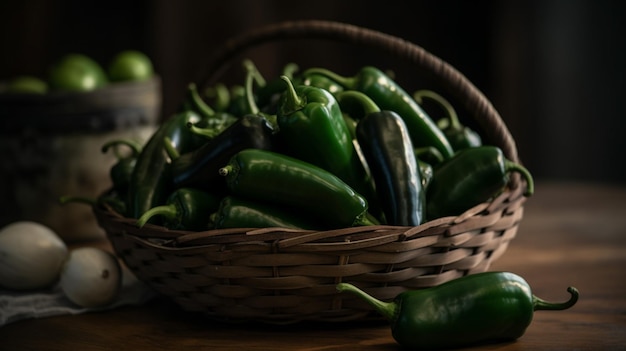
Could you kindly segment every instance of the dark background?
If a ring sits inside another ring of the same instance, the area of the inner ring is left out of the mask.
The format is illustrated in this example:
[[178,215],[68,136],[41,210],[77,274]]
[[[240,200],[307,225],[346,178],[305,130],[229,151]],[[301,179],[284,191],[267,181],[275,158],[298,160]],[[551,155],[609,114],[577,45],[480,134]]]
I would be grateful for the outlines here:
[[[130,48],[144,51],[151,57],[163,82],[163,118],[167,118],[176,108],[188,83],[202,81],[206,74],[206,65],[214,49],[227,39],[266,24],[287,20],[306,19],[336,20],[377,30],[403,38],[419,45],[452,65],[467,76],[490,100],[503,117],[517,143],[520,157],[538,180],[581,181],[625,184],[626,180],[626,125],[626,112],[624,107],[626,48],[626,1],[545,0],[539,1],[382,1],[374,2],[325,0],[309,1],[190,1],[143,0],[139,1],[16,1],[0,0],[0,81],[18,74],[44,75],[51,62],[67,52],[82,52],[105,64],[117,51]],[[328,66],[346,75],[354,74],[361,64],[373,64],[392,69],[409,91],[423,87],[410,68],[397,64],[393,57],[366,50],[354,50],[315,42],[305,45],[278,47],[269,45],[249,54],[265,76],[273,76],[286,62],[295,61],[302,66]]]

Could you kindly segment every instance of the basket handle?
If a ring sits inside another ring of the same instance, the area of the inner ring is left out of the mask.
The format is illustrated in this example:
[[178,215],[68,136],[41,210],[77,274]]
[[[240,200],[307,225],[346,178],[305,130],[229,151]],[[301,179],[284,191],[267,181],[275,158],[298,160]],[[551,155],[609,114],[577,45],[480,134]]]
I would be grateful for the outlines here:
[[494,107],[481,91],[460,72],[452,66],[419,46],[403,39],[373,30],[338,22],[319,20],[298,20],[272,24],[246,32],[229,40],[222,46],[217,48],[209,61],[208,74],[202,82],[206,85],[213,84],[230,66],[232,58],[247,49],[270,41],[286,39],[325,39],[368,46],[386,51],[394,55],[407,60],[419,68],[432,75],[436,82],[447,88],[450,94],[462,104],[482,129],[490,142],[500,147],[507,158],[515,162],[519,162],[516,144],[506,125]]

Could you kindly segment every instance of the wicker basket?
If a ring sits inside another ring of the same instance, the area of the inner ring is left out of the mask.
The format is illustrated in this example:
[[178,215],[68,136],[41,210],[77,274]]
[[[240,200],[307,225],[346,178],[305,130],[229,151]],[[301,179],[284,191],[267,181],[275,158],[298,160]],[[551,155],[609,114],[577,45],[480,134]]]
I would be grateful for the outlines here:
[[[99,223],[105,230],[117,254],[138,277],[160,293],[171,298],[185,310],[201,312],[211,318],[228,321],[256,321],[279,324],[287,324],[302,321],[336,322],[379,318],[372,309],[355,296],[337,293],[335,285],[340,282],[352,282],[379,299],[390,300],[402,291],[430,287],[463,276],[487,270],[492,262],[504,253],[509,243],[515,236],[523,214],[524,180],[513,176],[508,188],[492,201],[478,205],[459,216],[440,218],[415,227],[379,226],[358,227],[324,231],[308,231],[279,228],[213,230],[201,232],[176,231],[149,224],[139,230],[134,219],[125,218],[109,209],[93,208]],[[501,147],[507,158],[519,162],[514,141],[499,115],[484,95],[457,70],[420,47],[401,39],[374,31],[340,23],[320,21],[296,21],[276,24],[261,28],[232,39],[216,52],[210,71],[218,76],[229,63],[230,58],[254,45],[286,38],[304,39],[317,38],[361,44],[392,53],[430,74],[447,88],[449,93],[461,102],[484,131],[483,136],[489,143]]]

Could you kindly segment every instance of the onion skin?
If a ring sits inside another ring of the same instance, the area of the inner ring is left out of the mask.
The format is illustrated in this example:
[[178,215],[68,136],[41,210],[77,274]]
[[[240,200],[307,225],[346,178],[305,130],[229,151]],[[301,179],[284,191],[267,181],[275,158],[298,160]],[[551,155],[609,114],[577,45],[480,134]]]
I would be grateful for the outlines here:
[[90,308],[102,307],[107,305],[117,298],[122,285],[122,273],[121,266],[116,257],[111,253],[102,249],[94,247],[81,247],[71,251],[66,262],[63,266],[60,277],[60,286],[67,298],[76,304],[83,307]]
[[30,221],[19,221],[11,223],[0,229],[0,286],[16,290],[32,290],[45,288],[51,286],[58,280],[61,269],[68,254],[68,248],[62,239],[51,229],[39,223]]

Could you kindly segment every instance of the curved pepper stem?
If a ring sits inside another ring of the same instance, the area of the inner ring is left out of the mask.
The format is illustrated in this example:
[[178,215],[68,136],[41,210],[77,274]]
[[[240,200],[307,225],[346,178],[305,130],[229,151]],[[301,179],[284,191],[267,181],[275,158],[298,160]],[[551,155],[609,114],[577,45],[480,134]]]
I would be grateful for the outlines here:
[[517,172],[521,174],[525,179],[527,183],[526,189],[524,193],[525,196],[531,196],[534,192],[534,183],[533,178],[530,172],[523,166],[505,158],[504,163],[505,170],[508,172]]
[[[367,115],[373,113],[380,112],[381,110],[378,106],[370,97],[363,93],[355,90],[348,90],[338,93],[336,96],[337,101],[343,110],[350,111],[352,117],[358,120]],[[355,110],[359,112],[357,117],[355,114]]]
[[554,303],[548,302],[537,297],[533,295],[533,302],[534,310],[562,310],[567,309],[573,306],[577,301],[579,297],[579,291],[574,287],[568,287],[567,290],[571,295],[569,300],[565,302],[559,303]]
[[192,109],[196,110],[199,114],[206,118],[211,118],[216,115],[215,111],[203,100],[197,90],[195,83],[190,83],[187,88],[188,98],[192,105]]
[[424,103],[423,102],[423,97],[428,98],[434,101],[439,104],[441,108],[445,110],[447,117],[448,115],[449,126],[455,129],[462,129],[463,127],[460,122],[457,115],[456,111],[449,101],[442,96],[438,94],[433,91],[424,89],[416,91],[413,95],[414,99],[420,104]]
[[152,217],[159,215],[165,217],[169,220],[173,220],[178,216],[178,212],[176,206],[171,204],[169,205],[163,205],[151,208],[145,212],[137,219],[136,223],[139,228],[143,227]]
[[283,74],[280,78],[287,83],[287,90],[285,91],[286,99],[284,103],[281,107],[283,114],[287,115],[302,109],[306,105],[306,101],[300,97],[297,93],[293,84],[290,78],[284,75]]
[[339,283],[336,285],[336,289],[341,292],[347,291],[351,293],[355,294],[361,298],[373,307],[379,313],[387,319],[392,320],[397,313],[399,307],[397,303],[393,302],[386,302],[379,300],[368,294],[364,292],[364,291],[349,283]]
[[357,79],[354,77],[348,77],[342,76],[331,71],[327,69],[321,68],[309,68],[302,74],[306,75],[315,74],[319,74],[328,78],[334,81],[345,88],[350,90],[355,88]]
[[141,145],[134,141],[126,139],[118,139],[109,141],[103,145],[101,149],[102,153],[108,152],[109,148],[114,147],[115,156],[119,159],[126,157],[119,152],[118,145],[124,145],[130,148],[131,152],[131,157],[138,157],[141,151]]

